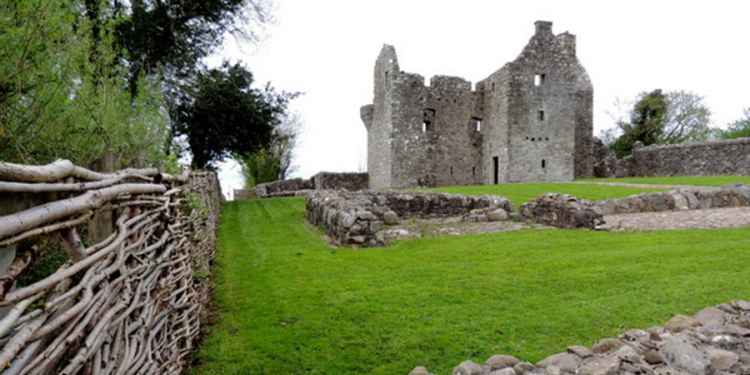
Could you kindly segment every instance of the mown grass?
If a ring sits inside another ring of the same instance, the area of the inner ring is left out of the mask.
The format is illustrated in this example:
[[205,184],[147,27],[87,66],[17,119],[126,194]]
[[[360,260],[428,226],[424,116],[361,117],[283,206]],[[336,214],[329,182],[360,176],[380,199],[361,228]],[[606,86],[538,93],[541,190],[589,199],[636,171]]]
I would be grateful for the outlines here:
[[216,295],[220,317],[197,356],[196,374],[406,374],[416,365],[425,365],[437,374],[444,374],[467,357],[481,362],[494,353],[510,353],[533,362],[573,344],[590,345],[601,337],[613,336],[626,329],[661,324],[675,313],[692,313],[704,307],[738,298],[750,299],[750,229],[668,231],[641,233],[617,233],[557,230],[535,230],[456,237],[430,238],[400,242],[391,247],[361,250],[331,248],[321,240],[319,232],[304,223],[302,198],[245,201],[226,204],[222,216],[216,274]]
[[649,191],[661,191],[664,189],[650,189],[616,186],[611,186],[592,184],[568,183],[520,183],[516,184],[482,185],[440,187],[427,190],[451,193],[471,195],[498,195],[506,197],[512,202],[514,209],[527,202],[549,192],[567,193],[582,199],[597,200],[623,197]]
[[683,176],[661,177],[641,177],[619,178],[586,179],[582,181],[595,182],[615,182],[641,184],[678,185],[711,186],[719,186],[731,184],[746,184],[750,185],[750,176],[735,176],[724,175],[720,176]]

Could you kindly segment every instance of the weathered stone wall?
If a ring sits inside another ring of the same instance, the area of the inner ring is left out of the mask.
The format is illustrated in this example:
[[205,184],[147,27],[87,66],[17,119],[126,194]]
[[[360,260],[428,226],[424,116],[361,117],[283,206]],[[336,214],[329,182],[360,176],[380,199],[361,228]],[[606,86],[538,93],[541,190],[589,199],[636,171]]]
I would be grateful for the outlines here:
[[[306,196],[306,217],[309,222],[322,228],[334,243],[345,245],[380,246],[385,244],[385,238],[382,230],[385,226],[398,224],[402,219],[450,217],[460,216],[465,221],[484,221],[500,218],[506,219],[511,211],[510,202],[505,198],[494,196],[473,197],[441,193],[414,193],[379,191],[365,191],[355,192],[322,190],[312,192]],[[502,215],[495,215],[496,210],[504,211]]]
[[255,189],[257,197],[267,197],[278,193],[282,193],[314,189],[314,185],[313,180],[297,178],[295,179],[283,180],[260,184],[256,185]]
[[602,214],[596,210],[594,203],[584,200],[579,199],[571,195],[555,193],[548,193],[521,206],[521,216],[526,219],[538,223],[563,228],[585,228],[594,229],[598,226],[604,223]]
[[369,178],[367,173],[343,173],[321,172],[312,177],[313,184],[315,190],[344,190],[355,191],[368,189],[368,185]]
[[563,181],[592,176],[593,88],[584,69],[577,59],[575,36],[568,33],[553,35],[551,22],[538,21],[536,25],[536,32],[518,58],[476,85],[472,91],[471,83],[459,77],[435,76],[426,87],[423,76],[401,72],[398,66],[395,49],[391,46],[384,46],[376,62],[373,104],[363,106],[359,112],[368,130],[368,168],[371,188],[433,186],[504,182],[537,181]]
[[234,201],[235,200],[242,200],[253,199],[257,197],[256,191],[253,189],[254,190],[240,189],[234,189],[233,194]]
[[741,139],[674,145],[651,146],[639,148],[632,153],[637,168],[630,174],[638,176],[676,176],[699,175],[750,175],[750,138],[741,138]]
[[599,177],[637,177],[660,176],[697,176],[720,175],[750,175],[750,138],[739,138],[741,139],[670,145],[655,145],[644,147],[635,147],[631,156],[620,159],[614,159],[614,155],[601,143],[594,146],[596,170],[594,176]]
[[628,197],[595,202],[595,207],[598,212],[604,215],[681,210],[704,209],[735,207],[745,207],[750,206],[750,186],[742,185],[730,185],[715,189],[680,189],[664,192],[645,193]]
[[[589,375],[640,374],[646,375],[669,374],[701,375],[750,374],[750,301],[735,301],[701,310],[693,316],[676,315],[662,326],[651,327],[646,330],[632,329],[625,332],[617,338],[606,338],[599,341],[590,348],[578,345],[568,347],[567,351],[552,355],[535,364],[524,362],[510,355],[493,355],[483,365],[466,360],[453,369],[452,375],[526,375],[571,374]],[[431,375],[425,367],[417,367],[408,375]]]

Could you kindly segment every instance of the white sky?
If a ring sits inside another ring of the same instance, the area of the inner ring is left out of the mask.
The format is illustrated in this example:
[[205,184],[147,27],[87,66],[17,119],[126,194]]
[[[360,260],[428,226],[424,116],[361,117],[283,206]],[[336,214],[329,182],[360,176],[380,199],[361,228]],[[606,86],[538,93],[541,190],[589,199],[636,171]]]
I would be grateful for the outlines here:
[[[741,116],[743,108],[750,107],[748,63],[750,59],[750,1],[696,1],[630,0],[626,1],[542,0],[493,1],[467,0],[275,0],[275,23],[267,28],[264,40],[256,45],[240,43],[230,37],[212,61],[223,59],[242,62],[253,72],[259,83],[270,82],[279,89],[305,92],[304,96],[295,100],[291,108],[300,113],[305,127],[294,159],[299,168],[295,176],[308,177],[320,171],[356,171],[366,167],[366,131],[359,118],[359,107],[372,101],[373,69],[376,56],[384,43],[395,45],[401,69],[428,77],[438,74],[455,75],[477,82],[516,57],[534,32],[534,20],[554,21],[553,30],[556,34],[567,31],[577,35],[578,57],[590,75],[594,88],[594,114],[595,132],[614,126],[610,117],[616,99],[630,100],[640,92],[657,88],[690,90],[702,95],[713,112],[713,124],[722,127]],[[224,191],[243,186],[237,164],[224,163],[220,175]]]

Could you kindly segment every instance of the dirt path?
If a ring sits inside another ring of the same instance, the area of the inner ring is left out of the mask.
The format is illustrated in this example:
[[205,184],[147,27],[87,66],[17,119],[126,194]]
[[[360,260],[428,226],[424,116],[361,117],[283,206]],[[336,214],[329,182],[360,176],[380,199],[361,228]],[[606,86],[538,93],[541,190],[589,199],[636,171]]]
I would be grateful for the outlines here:
[[697,210],[673,211],[611,215],[603,217],[606,223],[601,229],[614,230],[649,230],[672,229],[705,229],[750,226],[750,207],[741,207],[737,208],[728,208]]

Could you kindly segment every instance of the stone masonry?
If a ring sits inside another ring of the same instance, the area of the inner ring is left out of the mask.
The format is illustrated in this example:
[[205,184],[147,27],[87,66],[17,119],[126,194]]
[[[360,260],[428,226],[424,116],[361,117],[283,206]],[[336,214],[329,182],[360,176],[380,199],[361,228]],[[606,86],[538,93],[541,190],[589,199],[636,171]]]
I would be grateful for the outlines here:
[[569,33],[553,34],[551,22],[537,21],[535,33],[518,57],[472,87],[470,82],[458,77],[434,76],[427,87],[423,76],[401,71],[394,46],[384,45],[376,61],[374,73],[374,101],[360,109],[361,117],[368,131],[368,170],[372,189],[536,181],[569,181],[575,178],[592,176],[593,88],[588,76],[576,55],[576,37]]
[[595,156],[595,163],[594,176],[599,177],[631,177],[654,176],[699,176],[722,175],[750,175],[750,138],[740,138],[732,140],[724,140],[668,145],[653,145],[644,147],[636,144],[631,155],[622,159],[615,159],[613,155],[601,141],[595,140],[594,152]]
[[399,224],[403,220],[426,218],[461,217],[463,221],[491,221],[508,220],[512,209],[510,202],[504,198],[496,196],[466,196],[442,193],[419,193],[388,191],[360,191],[356,192],[323,190],[316,190],[306,196],[306,217],[309,222],[323,229],[333,242],[340,245],[351,245],[371,247],[386,245],[384,229],[388,226]]
[[[590,348],[577,345],[568,347],[566,352],[552,355],[534,364],[522,361],[510,355],[493,355],[482,365],[469,360],[463,362],[453,369],[452,375],[560,375],[564,374],[595,375],[639,375],[745,375],[750,374],[750,301],[735,301],[701,310],[693,316],[676,315],[662,326],[651,327],[645,330],[637,329],[628,330],[617,338],[603,338]],[[420,366],[411,371],[408,375],[431,375],[426,368]]]

